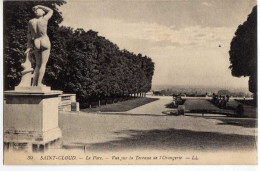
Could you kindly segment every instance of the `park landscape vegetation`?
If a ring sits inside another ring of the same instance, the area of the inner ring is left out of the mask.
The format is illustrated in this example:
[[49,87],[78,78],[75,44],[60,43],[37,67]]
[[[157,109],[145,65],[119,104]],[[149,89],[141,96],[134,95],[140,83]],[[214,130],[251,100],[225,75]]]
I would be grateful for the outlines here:
[[257,6],[255,6],[250,14],[249,14],[247,19],[243,24],[239,25],[235,33],[235,35],[231,42],[230,51],[229,50],[230,57],[230,61],[231,65],[230,66],[231,72],[233,76],[238,77],[244,76],[245,77],[249,76],[249,91],[254,94],[254,98],[256,101],[257,95]]
[[[62,14],[59,10],[59,7],[67,3],[63,0],[56,1],[4,1],[4,90],[11,90],[20,83],[22,69],[21,64],[25,59],[24,50],[26,49],[27,35],[27,23],[33,16],[32,7],[36,5],[43,5],[49,7],[55,11],[49,22],[48,33],[52,45],[50,58],[48,62],[44,79],[45,84],[52,87],[52,89],[61,90],[65,93],[75,93],[81,105],[90,106],[87,102],[104,100],[129,97],[130,94],[143,94],[151,89],[152,78],[154,71],[154,63],[150,58],[141,54],[135,54],[126,50],[122,50],[115,44],[104,37],[98,35],[97,31],[90,30],[86,31],[84,29],[61,26],[63,19]],[[249,91],[254,94],[254,98],[256,101],[257,93],[257,17],[257,7],[255,6],[245,22],[238,26],[230,45],[230,67],[232,75],[238,77],[249,77]]]
[[98,35],[98,32],[91,30],[86,31],[80,28],[75,29],[70,27],[66,27],[60,25],[63,20],[62,14],[59,10],[59,7],[67,3],[63,0],[58,0],[54,1],[4,1],[4,89],[9,91],[19,84],[21,77],[21,72],[23,69],[21,66],[25,59],[24,52],[26,48],[27,36],[27,23],[33,16],[32,8],[36,5],[44,5],[54,10],[53,17],[49,20],[48,29],[48,35],[52,44],[50,58],[47,64],[46,71],[43,82],[48,86],[55,90],[61,90],[65,93],[75,93],[79,102],[84,105],[88,101],[96,101],[102,99],[112,99],[122,97],[129,97],[129,94],[142,95],[151,89],[152,78],[154,71],[154,63],[150,58],[141,54],[135,54],[124,49],[122,50],[115,44],[104,37]]

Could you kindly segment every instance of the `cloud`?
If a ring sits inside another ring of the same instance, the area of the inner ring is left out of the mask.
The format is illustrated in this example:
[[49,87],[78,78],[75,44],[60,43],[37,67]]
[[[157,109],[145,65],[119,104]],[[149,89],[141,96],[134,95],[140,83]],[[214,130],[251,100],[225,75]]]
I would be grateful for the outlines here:
[[[221,43],[230,42],[234,34],[236,28],[224,27],[218,27],[214,28],[210,27],[203,27],[199,25],[190,27],[185,27],[181,29],[176,30],[173,26],[169,26],[161,25],[156,23],[140,22],[135,23],[133,22],[126,22],[122,20],[116,19],[107,18],[103,18],[98,20],[92,19],[85,20],[84,22],[79,21],[74,23],[74,27],[79,27],[88,30],[90,29],[99,31],[99,35],[104,36],[112,41],[116,43],[118,39],[127,41],[130,40],[139,40],[145,43],[145,41],[156,46],[195,46],[212,47],[216,46]],[[71,25],[71,24],[64,22],[63,25]]]
[[213,6],[214,5],[209,2],[205,2],[207,1],[201,3],[203,4],[201,5],[209,7]]
[[252,7],[256,4],[256,0],[165,0],[161,1],[149,0],[140,0],[132,1],[126,0],[122,1],[114,0],[105,1],[101,0],[90,0],[86,1],[80,0],[82,1],[70,1],[61,7],[62,12],[65,20],[71,20],[71,23],[84,19],[85,20],[94,19],[97,21],[104,18],[108,18],[122,20],[131,23],[144,22],[155,23],[168,26],[174,26],[175,28],[182,29],[183,27],[200,25],[204,27],[233,27],[242,23],[246,18],[248,14],[252,11]]

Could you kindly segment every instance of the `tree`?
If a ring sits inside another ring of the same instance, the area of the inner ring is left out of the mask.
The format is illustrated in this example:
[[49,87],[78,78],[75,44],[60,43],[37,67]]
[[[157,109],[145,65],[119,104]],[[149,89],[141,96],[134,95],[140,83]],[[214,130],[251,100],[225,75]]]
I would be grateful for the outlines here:
[[227,95],[231,96],[231,92],[227,90],[220,90],[217,92],[217,96],[218,95],[226,96]]
[[249,91],[255,94],[256,96],[257,92],[257,6],[255,6],[245,22],[241,25],[239,25],[232,40],[230,49],[229,53],[230,57],[230,63],[231,63],[230,67],[232,75],[238,77],[245,76],[243,77],[249,76]]

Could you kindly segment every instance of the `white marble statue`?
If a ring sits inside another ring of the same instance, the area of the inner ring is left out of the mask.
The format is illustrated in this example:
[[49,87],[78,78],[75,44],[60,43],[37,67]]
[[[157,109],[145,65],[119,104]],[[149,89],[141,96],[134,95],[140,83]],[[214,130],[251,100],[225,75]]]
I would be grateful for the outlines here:
[[32,8],[36,16],[36,17],[30,20],[28,24],[27,43],[27,48],[25,52],[26,56],[26,61],[21,65],[24,69],[22,72],[23,77],[19,86],[24,86],[25,84],[29,86],[31,86],[31,79],[29,79],[31,73],[33,69],[31,67],[31,58],[30,53],[34,53],[35,57],[36,66],[34,70],[34,74],[33,79],[32,86],[37,86],[39,87],[46,86],[42,84],[42,80],[45,73],[46,65],[50,55],[50,52],[51,46],[49,38],[47,34],[47,30],[48,20],[52,17],[53,13],[53,10],[47,7],[40,5],[38,5]]

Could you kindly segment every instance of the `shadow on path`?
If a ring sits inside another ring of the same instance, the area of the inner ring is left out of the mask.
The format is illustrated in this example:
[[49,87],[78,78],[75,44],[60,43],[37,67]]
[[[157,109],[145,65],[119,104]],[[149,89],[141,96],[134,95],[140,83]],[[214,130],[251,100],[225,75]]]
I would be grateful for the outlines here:
[[[117,140],[100,143],[86,144],[78,142],[74,143],[75,145],[80,146],[84,146],[86,150],[100,151],[104,151],[135,150],[182,150],[180,151],[193,150],[205,151],[228,150],[236,151],[243,150],[256,150],[256,137],[254,136],[233,134],[225,134],[209,132],[198,132],[189,130],[177,129],[169,129],[159,130],[156,129],[152,130],[125,130],[118,132],[113,132],[119,136],[125,135]],[[127,135],[127,137],[124,136]]]
[[218,120],[222,121],[222,123],[217,124],[220,125],[228,125],[241,126],[247,128],[255,128],[259,127],[257,125],[257,120],[251,119],[252,120],[243,119],[227,118],[219,118]]
[[[218,123],[218,125],[226,125],[241,126],[245,128],[257,128],[258,126],[257,119],[251,118],[237,118],[231,117],[215,116],[203,116],[204,119],[214,119],[222,121],[222,123]],[[200,115],[196,116],[192,115],[186,115],[184,116],[199,117],[203,117]]]

